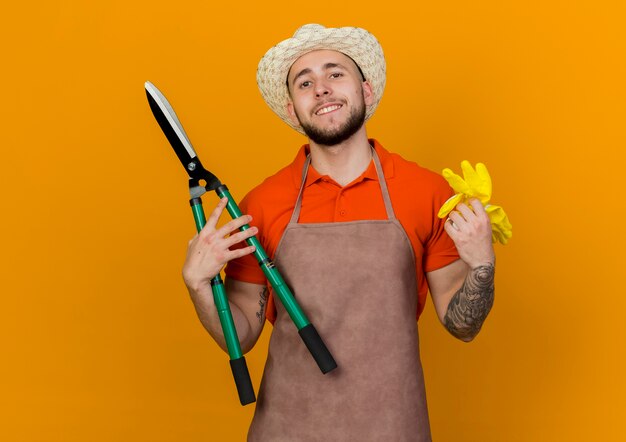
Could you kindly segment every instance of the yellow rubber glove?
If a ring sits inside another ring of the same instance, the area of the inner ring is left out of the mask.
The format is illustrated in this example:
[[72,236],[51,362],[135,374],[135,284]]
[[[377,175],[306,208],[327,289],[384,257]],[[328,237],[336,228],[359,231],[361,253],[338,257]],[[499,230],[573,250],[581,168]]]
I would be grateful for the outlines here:
[[492,241],[506,244],[512,235],[512,227],[505,212],[501,207],[489,204],[492,192],[492,184],[490,176],[485,165],[481,163],[476,163],[476,169],[474,170],[469,162],[465,160],[460,163],[464,177],[462,178],[447,168],[443,170],[442,174],[456,193],[456,194],[445,202],[438,213],[439,218],[443,218],[453,211],[458,204],[463,203],[467,203],[469,199],[474,198],[478,199],[483,205],[490,219],[492,228]]

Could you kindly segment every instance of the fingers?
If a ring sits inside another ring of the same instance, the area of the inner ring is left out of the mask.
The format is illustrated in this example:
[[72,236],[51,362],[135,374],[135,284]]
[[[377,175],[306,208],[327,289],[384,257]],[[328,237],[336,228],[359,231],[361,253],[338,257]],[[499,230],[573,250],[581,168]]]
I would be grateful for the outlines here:
[[258,233],[258,227],[251,227],[243,231],[232,234],[233,232],[249,222],[252,218],[250,215],[245,215],[234,220],[228,223],[217,231],[216,230],[216,235],[222,235],[224,228],[228,227],[227,231],[231,233],[228,237],[219,236],[220,240],[220,248],[222,251],[222,256],[225,262],[233,260],[252,253],[256,250],[255,246],[242,247],[231,250],[230,247],[241,242],[242,242]]
[[[189,241],[188,246],[190,247],[199,240],[202,243],[210,244],[228,252],[228,248],[257,234],[259,230],[255,227],[248,228],[244,231],[236,233],[241,227],[251,222],[252,218],[250,215],[243,215],[228,222],[218,229],[216,227],[225,207],[226,207],[229,199],[225,197],[220,200],[215,208],[210,215],[205,225],[199,233]],[[242,254],[247,254],[251,252],[244,248],[243,250],[247,250]],[[251,251],[255,250],[253,246]]]
[[458,204],[455,208],[457,212],[461,214],[465,220],[469,221],[475,218],[483,218],[488,217],[486,210],[481,201],[476,198],[472,198],[467,202]]
[[455,246],[458,240],[460,233],[461,233],[458,226],[457,226],[451,218],[448,218],[444,224],[444,229],[449,236],[455,243]]
[[[228,202],[228,198],[225,197],[221,199],[207,220],[206,224],[199,235],[206,237],[213,237],[224,238],[241,227],[251,222],[252,218],[250,215],[244,215],[228,222],[218,229],[216,229],[217,224]],[[256,232],[249,235],[250,236],[256,234]],[[242,239],[248,238],[247,236]]]
[[216,207],[212,212],[207,221],[205,226],[202,230],[212,231],[216,229],[215,228],[223,211],[227,204],[228,198],[225,197],[221,199]]
[[467,204],[465,203],[458,204],[455,209],[449,213],[447,222],[445,227],[449,227],[457,231],[467,231],[475,229],[482,224],[489,223],[489,218],[482,204],[479,200],[472,198]]
[[453,220],[449,217],[446,221],[444,225],[444,228],[447,232],[451,236],[459,230],[458,226],[455,224]]
[[227,261],[228,261],[239,258],[252,253],[256,250],[255,246],[248,246],[246,247],[237,249],[230,251],[229,250],[226,254]]
[[469,222],[475,218],[476,218],[476,215],[472,209],[467,205],[463,203],[459,204],[456,208],[458,214],[459,212],[463,219],[464,219]]
[[227,262],[231,260],[255,252],[255,246],[249,246],[230,250],[230,247],[243,241],[257,234],[259,229],[253,226],[242,231],[238,231],[241,227],[246,225],[252,221],[252,216],[248,215],[243,215],[226,223],[217,230],[216,225],[222,213],[228,202],[228,198],[222,198],[213,211],[200,235],[202,240],[208,244],[212,245],[212,249],[220,261]]
[[258,233],[258,228],[254,227],[250,227],[250,228],[235,234],[231,234],[228,238],[226,238],[224,243],[226,247],[230,247],[251,237]]
[[458,231],[461,230],[467,230],[469,224],[474,223],[476,216],[474,213],[466,204],[462,203],[462,204],[457,205],[456,210],[452,211],[448,216],[449,222],[448,222],[452,227]]
[[464,217],[457,211],[452,211],[448,216],[448,220],[447,222],[451,224],[451,226],[457,230],[460,230],[461,226],[466,223],[466,221]]
[[221,238],[225,237],[233,232],[237,231],[241,227],[251,222],[253,218],[249,215],[244,215],[240,217],[232,220],[225,224],[216,231],[216,235]]
[[474,214],[479,218],[484,220],[489,218],[489,217],[485,208],[483,204],[480,200],[476,199],[471,199],[469,202],[473,211]]

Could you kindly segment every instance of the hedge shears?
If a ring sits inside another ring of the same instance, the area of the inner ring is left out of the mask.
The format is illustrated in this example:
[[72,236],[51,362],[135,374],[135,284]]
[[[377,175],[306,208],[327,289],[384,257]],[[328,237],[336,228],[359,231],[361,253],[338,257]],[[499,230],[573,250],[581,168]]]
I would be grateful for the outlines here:
[[[151,82],[145,82],[145,88],[150,107],[158,123],[185,169],[189,178],[190,203],[198,233],[204,226],[206,222],[201,196],[208,192],[215,191],[220,199],[227,198],[226,209],[233,219],[243,216],[226,185],[221,183],[219,179],[202,165],[173,109],[163,94]],[[301,337],[320,369],[325,374],[336,368],[337,364],[313,325],[307,318],[280,274],[256,237],[246,238],[246,244],[255,246],[254,255],[276,294],[296,326]],[[219,273],[211,280],[211,287],[230,358],[230,363],[241,404],[245,405],[256,401],[246,362],[241,349],[222,279]],[[247,224],[239,228],[242,232],[251,227]]]

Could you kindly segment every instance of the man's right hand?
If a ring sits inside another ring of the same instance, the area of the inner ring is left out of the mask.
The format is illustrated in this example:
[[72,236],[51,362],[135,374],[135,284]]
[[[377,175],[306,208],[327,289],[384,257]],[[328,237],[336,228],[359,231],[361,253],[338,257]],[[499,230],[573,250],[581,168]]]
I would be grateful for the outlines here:
[[212,300],[210,282],[221,270],[227,262],[249,254],[255,252],[255,247],[251,246],[230,250],[230,247],[256,234],[258,230],[255,226],[242,232],[234,233],[242,226],[249,223],[253,218],[248,215],[244,215],[227,223],[220,228],[216,228],[218,221],[229,199],[223,197],[209,217],[204,227],[189,243],[186,259],[183,268],[183,279],[195,303],[197,295],[203,298],[207,297]]
[[[255,226],[238,233],[240,227],[250,222],[253,217],[245,215],[229,222],[217,230],[216,225],[228,201],[225,197],[219,203],[209,217],[205,226],[189,243],[186,259],[183,268],[183,277],[198,316],[202,324],[224,351],[228,351],[213,297],[210,281],[218,274],[227,262],[254,252],[256,248],[252,245],[230,251],[230,247],[256,234],[258,230]],[[260,335],[264,324],[265,303],[267,295],[265,286],[228,279],[225,283],[229,304],[243,353],[250,350]]]

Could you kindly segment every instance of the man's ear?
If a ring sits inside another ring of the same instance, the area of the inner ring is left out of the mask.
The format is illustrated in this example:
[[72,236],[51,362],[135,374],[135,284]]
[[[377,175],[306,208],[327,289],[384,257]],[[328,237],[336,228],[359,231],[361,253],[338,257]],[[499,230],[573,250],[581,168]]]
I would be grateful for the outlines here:
[[295,112],[294,106],[292,101],[287,102],[287,112],[289,117],[291,121],[294,125],[299,127],[300,123]]
[[373,95],[371,84],[370,85],[369,81],[365,80],[362,84],[364,101],[367,107],[372,105],[374,100]]

